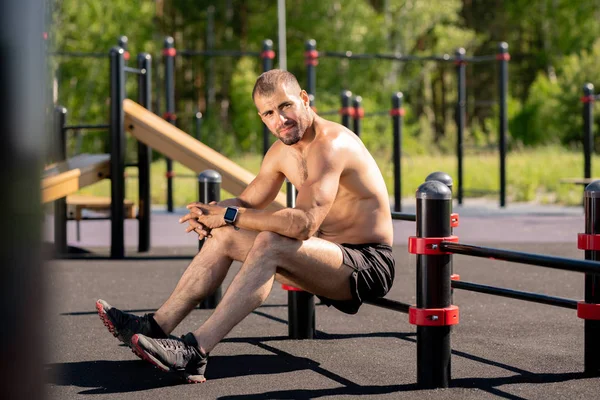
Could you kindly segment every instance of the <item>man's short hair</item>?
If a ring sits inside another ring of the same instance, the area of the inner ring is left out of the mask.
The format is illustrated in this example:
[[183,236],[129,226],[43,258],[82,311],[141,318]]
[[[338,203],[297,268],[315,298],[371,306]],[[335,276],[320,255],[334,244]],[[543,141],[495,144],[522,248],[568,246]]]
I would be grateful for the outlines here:
[[270,96],[277,90],[280,85],[284,85],[288,88],[292,88],[292,91],[297,91],[299,95],[301,91],[300,86],[295,76],[291,73],[287,71],[278,69],[273,69],[261,74],[257,79],[252,92],[252,97],[254,101],[256,95],[263,96]]

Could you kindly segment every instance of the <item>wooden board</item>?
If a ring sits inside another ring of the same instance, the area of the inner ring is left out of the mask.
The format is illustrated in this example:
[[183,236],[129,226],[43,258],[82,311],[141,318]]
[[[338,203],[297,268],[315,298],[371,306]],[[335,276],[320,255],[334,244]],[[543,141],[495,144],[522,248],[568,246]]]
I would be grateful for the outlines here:
[[[239,195],[256,176],[211,148],[202,143],[140,105],[126,98],[123,104],[125,115],[125,129],[140,141],[157,151],[189,168],[197,173],[210,169],[218,171],[222,177],[222,188],[235,195]],[[286,195],[281,191],[275,200],[268,208],[277,209],[286,208]]]
[[[106,211],[110,211],[111,203],[111,197],[104,197],[85,195],[70,195],[66,197],[67,209],[67,214],[68,218],[78,220],[82,219],[82,210]],[[133,201],[128,199],[124,199],[125,218],[134,219],[136,218],[135,213],[135,207]]]
[[87,154],[81,154],[61,163],[55,164],[45,169],[43,175],[41,186],[42,192],[42,202],[44,203],[56,200],[75,192],[84,187],[110,177],[110,156],[106,154],[91,155]]

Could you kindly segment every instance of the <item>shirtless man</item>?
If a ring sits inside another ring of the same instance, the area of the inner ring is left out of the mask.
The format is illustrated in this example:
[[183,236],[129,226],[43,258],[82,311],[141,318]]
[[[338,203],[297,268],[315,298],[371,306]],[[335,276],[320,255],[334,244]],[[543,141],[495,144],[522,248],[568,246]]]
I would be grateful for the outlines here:
[[[279,140],[272,145],[265,157],[258,175],[239,197],[214,204],[193,203],[187,206],[189,213],[180,219],[180,223],[188,223],[187,232],[195,232],[206,242],[183,275],[170,297],[155,313],[140,317],[120,311],[99,299],[96,305],[99,314],[111,333],[130,346],[137,355],[163,370],[178,373],[190,382],[203,382],[209,352],[243,319],[266,300],[276,280],[317,295],[323,302],[349,314],[355,314],[365,300],[385,296],[394,280],[394,263],[392,252],[393,233],[388,193],[378,166],[361,141],[353,132],[338,124],[319,117],[311,109],[308,96],[291,73],[272,69],[258,77],[252,95],[262,121]],[[183,319],[206,297],[212,294],[221,284],[234,260],[244,263],[212,315],[196,330],[179,338],[167,337]],[[296,207],[272,211],[263,210],[275,199],[286,177],[298,190]]]

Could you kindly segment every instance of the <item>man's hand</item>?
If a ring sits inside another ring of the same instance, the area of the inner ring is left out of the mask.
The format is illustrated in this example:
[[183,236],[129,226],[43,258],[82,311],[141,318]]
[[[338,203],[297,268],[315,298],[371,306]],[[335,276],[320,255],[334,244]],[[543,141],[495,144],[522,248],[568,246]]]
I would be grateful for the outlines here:
[[[209,204],[206,204],[198,202],[194,202],[187,205],[186,207],[190,212],[183,217],[178,222],[183,223],[189,221],[199,222],[198,223],[203,226],[204,230],[210,230],[224,226],[226,224],[224,220],[225,208],[217,205],[216,201]],[[189,232],[198,228],[191,223],[188,232]]]

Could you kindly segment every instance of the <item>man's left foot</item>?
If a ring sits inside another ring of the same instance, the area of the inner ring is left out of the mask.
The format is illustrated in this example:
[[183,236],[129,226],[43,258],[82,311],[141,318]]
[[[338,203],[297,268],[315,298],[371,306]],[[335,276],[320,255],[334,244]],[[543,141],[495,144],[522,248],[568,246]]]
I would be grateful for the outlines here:
[[202,353],[193,334],[190,332],[179,339],[175,338],[165,339],[153,339],[141,334],[137,334],[133,335],[131,342],[134,351],[142,358],[164,371],[176,373],[188,381],[188,383],[202,383],[206,381],[204,375],[208,358],[206,354]]

